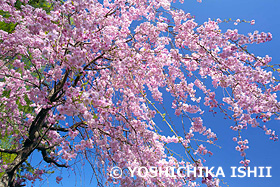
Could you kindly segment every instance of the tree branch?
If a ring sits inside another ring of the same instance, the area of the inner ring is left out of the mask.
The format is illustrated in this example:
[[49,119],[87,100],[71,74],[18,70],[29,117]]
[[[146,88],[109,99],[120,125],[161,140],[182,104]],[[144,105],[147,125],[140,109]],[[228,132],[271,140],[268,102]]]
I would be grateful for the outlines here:
[[63,167],[67,168],[67,165],[63,164],[60,164],[58,163],[53,159],[49,157],[46,150],[48,149],[45,148],[40,146],[40,147],[35,148],[39,150],[40,150],[42,154],[44,161],[48,163],[52,163],[59,167]]
[[71,129],[72,130],[76,129],[76,128],[81,126],[84,127],[85,127],[86,124],[83,122],[78,122],[76,123],[71,126],[67,128],[59,127],[50,127],[45,123],[44,122],[43,127],[48,128],[51,130],[53,130],[63,132],[67,132]]
[[18,153],[18,151],[14,149],[13,150],[5,149],[0,148],[0,152],[3,153],[16,154]]

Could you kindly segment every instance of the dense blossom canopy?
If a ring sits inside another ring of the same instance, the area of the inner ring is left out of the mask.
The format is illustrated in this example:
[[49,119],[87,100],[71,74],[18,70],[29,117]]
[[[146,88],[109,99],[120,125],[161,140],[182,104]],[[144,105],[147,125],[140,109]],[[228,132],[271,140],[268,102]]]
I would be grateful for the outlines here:
[[[162,167],[203,166],[203,155],[213,154],[208,148],[217,138],[215,133],[203,124],[203,111],[220,111],[230,120],[234,121],[231,129],[238,132],[249,127],[260,127],[273,141],[277,139],[275,132],[265,127],[261,122],[279,118],[280,106],[276,94],[280,89],[280,85],[269,69],[271,56],[259,57],[247,51],[246,45],[263,43],[272,40],[272,34],[255,32],[247,35],[239,34],[237,30],[228,30],[223,34],[219,27],[220,20],[209,20],[201,25],[195,22],[193,16],[181,10],[171,9],[171,0],[106,0],[102,2],[95,0],[48,1],[49,11],[29,5],[27,0],[21,2],[21,6],[15,6],[20,2],[15,0],[0,0],[0,8],[5,14],[0,17],[0,21],[14,25],[14,29],[11,33],[0,29],[0,102],[1,108],[0,119],[1,137],[9,137],[12,146],[8,148],[0,148],[1,153],[16,155],[11,163],[0,159],[1,184],[15,186],[27,180],[40,179],[46,171],[43,167],[35,169],[31,172],[27,170],[18,174],[19,169],[32,153],[36,150],[40,151],[44,164],[56,167],[70,167],[73,160],[80,156],[90,161],[89,156],[96,160],[92,165],[99,185],[118,181],[122,186],[179,186],[183,185],[196,186],[201,182],[211,186],[219,186],[219,179],[210,177],[144,177],[131,177],[127,175],[117,179],[112,178],[108,173],[112,167],[117,166],[121,168],[144,166]],[[172,123],[160,105],[167,102],[171,102],[173,113],[184,118],[181,128]],[[236,150],[240,152],[242,157],[241,164],[247,166],[250,162],[246,157],[245,151],[248,147],[248,140],[243,140],[240,134],[232,139],[238,143]],[[170,144],[179,144],[186,154],[182,158],[171,154]],[[166,136],[160,129],[165,126],[169,128],[173,136]],[[217,93],[221,90],[225,90],[223,96],[216,98]],[[195,143],[197,135],[205,141]],[[162,120],[155,120],[158,116]]]

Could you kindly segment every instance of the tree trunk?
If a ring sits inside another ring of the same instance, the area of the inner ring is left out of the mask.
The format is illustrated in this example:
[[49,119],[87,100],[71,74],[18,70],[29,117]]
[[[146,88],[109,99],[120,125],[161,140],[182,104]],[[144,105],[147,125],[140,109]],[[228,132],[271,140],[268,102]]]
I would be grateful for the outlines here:
[[26,161],[31,153],[34,151],[39,144],[41,139],[36,134],[43,128],[43,124],[50,108],[46,108],[48,109],[41,109],[34,121],[32,123],[29,132],[29,136],[24,142],[23,147],[19,150],[18,151],[17,156],[14,160],[8,167],[1,178],[0,183],[0,187],[16,187],[17,185],[15,180],[16,178],[16,173],[22,163]]

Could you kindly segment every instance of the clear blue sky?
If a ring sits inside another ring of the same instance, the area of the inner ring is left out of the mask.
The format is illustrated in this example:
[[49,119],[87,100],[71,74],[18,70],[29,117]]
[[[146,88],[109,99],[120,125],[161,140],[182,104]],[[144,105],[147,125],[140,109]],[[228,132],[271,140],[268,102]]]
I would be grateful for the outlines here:
[[[250,166],[272,166],[271,172],[272,178],[230,178],[230,166],[239,166],[239,162],[241,158],[239,154],[235,149],[236,143],[232,141],[232,137],[237,135],[228,128],[234,123],[229,120],[224,120],[222,115],[218,114],[214,117],[206,112],[203,119],[206,126],[211,128],[217,135],[219,139],[216,143],[222,147],[221,149],[214,147],[209,147],[214,155],[208,159],[205,165],[218,167],[222,166],[227,177],[222,180],[232,187],[276,187],[280,186],[279,180],[280,174],[280,141],[274,142],[268,139],[270,138],[259,129],[251,128],[243,132],[243,138],[248,138],[250,148],[246,153],[251,161]],[[176,4],[177,7],[181,8],[195,16],[197,22],[202,23],[210,18],[220,18],[221,20],[230,18],[235,19],[256,20],[256,24],[252,26],[249,24],[242,23],[236,26],[232,23],[223,23],[221,26],[223,32],[228,28],[237,28],[239,32],[245,34],[256,30],[273,33],[273,40],[265,44],[253,45],[248,48],[255,54],[260,56],[269,55],[273,58],[272,64],[280,64],[280,0],[205,0],[201,3],[197,3],[196,0],[185,0],[184,5]],[[66,170],[63,171],[63,177],[62,184],[58,185],[55,181],[55,176],[61,172],[56,172],[53,176],[43,183],[37,181],[36,186],[79,186],[96,186],[96,183],[89,184],[92,171],[87,165],[83,166],[78,166],[77,175]],[[270,128],[274,129],[280,133],[280,121],[272,121],[267,124]]]

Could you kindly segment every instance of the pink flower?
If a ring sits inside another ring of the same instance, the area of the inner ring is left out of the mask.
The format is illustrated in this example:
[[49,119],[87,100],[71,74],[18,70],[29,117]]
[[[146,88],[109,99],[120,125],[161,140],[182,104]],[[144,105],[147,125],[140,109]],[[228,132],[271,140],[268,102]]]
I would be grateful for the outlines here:
[[59,176],[56,177],[56,181],[59,185],[60,182],[63,178]]
[[251,20],[250,24],[251,22],[251,25],[254,25],[255,24],[255,20]]

